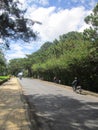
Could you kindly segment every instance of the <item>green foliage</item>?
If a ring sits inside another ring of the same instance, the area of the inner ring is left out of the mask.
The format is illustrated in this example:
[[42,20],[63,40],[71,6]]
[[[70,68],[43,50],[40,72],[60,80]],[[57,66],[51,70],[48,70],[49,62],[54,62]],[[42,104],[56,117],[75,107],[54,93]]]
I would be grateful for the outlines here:
[[84,35],[85,39],[87,39],[91,42],[95,43],[95,46],[98,42],[98,3],[97,3],[94,9],[93,10],[93,11],[90,15],[85,18],[85,22],[90,25],[90,28],[89,29],[85,29],[84,31]]
[[17,76],[17,75],[21,70],[22,72],[23,64],[21,57],[20,59],[14,59],[10,60],[8,66],[8,70],[9,74]]
[[19,8],[19,4],[21,8],[21,5],[18,0],[14,1],[15,0],[1,0],[0,3],[0,11],[1,9],[0,18],[0,37],[3,41],[3,45],[5,44],[8,48],[9,46],[10,39],[11,40],[17,40],[21,39],[25,41],[26,42],[30,40],[32,40],[36,39],[37,33],[34,33],[32,29],[31,28],[31,27],[34,23],[35,22],[30,19],[28,19],[24,17],[24,12],[25,14],[26,10],[23,10]]
[[0,76],[0,80],[3,80],[11,78],[8,76]]
[[0,76],[0,85],[6,81],[11,77],[8,76]]
[[[59,79],[60,78],[63,84],[67,84],[70,85],[75,76],[79,77],[83,86],[84,89],[88,89],[94,91],[98,91],[97,85],[96,82],[97,82],[96,79],[98,78],[98,74],[96,70],[98,69],[98,54],[97,49],[96,47],[92,47],[89,41],[84,41],[84,36],[81,34],[83,33],[73,32],[68,33],[68,34],[60,36],[60,40],[57,43],[57,44],[53,42],[51,46],[46,50],[36,52],[36,57],[35,55],[36,62],[32,64],[32,70],[34,75],[41,75],[39,76],[46,80],[52,81],[54,76],[56,75]],[[32,57],[34,56],[32,53]],[[43,61],[41,60],[44,59]],[[94,87],[93,85],[94,83]],[[42,55],[43,54],[45,55]]]
[[31,69],[32,61],[29,55],[27,57],[29,58],[21,58],[13,59],[9,61],[8,68],[9,74],[17,76],[17,75],[19,72],[23,72],[24,74],[24,76],[30,76],[28,77],[32,76],[32,70]]
[[51,42],[46,42],[41,46],[40,50],[42,50],[43,51],[48,49],[52,44]]
[[4,54],[2,50],[0,50],[0,75],[5,75],[7,73],[6,64],[6,58],[5,60]]

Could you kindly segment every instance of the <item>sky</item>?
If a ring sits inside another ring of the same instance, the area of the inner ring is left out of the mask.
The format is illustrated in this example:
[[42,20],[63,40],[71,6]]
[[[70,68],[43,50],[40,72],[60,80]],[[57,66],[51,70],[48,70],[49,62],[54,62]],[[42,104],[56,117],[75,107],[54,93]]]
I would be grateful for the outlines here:
[[27,8],[27,13],[26,11],[25,17],[29,18],[33,20],[38,21],[42,23],[42,25],[36,24],[34,24],[33,29],[36,33],[36,30],[39,34],[39,40],[35,41],[33,41],[30,43],[23,43],[22,41],[14,43],[12,42],[10,46],[10,50],[6,51],[6,53],[5,55],[7,60],[13,59],[16,58],[22,58],[26,56],[26,54],[30,54],[38,50],[44,43],[48,41],[52,42],[53,40],[58,39],[60,35],[65,34],[72,31],[76,31],[81,32],[86,28],[88,28],[88,25],[84,22],[84,18],[90,14],[92,10],[98,2],[98,0],[19,0],[22,4],[22,8]]

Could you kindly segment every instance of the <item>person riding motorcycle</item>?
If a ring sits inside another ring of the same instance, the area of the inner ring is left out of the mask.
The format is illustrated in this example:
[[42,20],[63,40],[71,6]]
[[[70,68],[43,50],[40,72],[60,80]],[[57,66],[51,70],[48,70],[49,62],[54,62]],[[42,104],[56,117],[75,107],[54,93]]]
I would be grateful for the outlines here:
[[73,90],[76,91],[78,84],[79,86],[79,81],[77,77],[76,76],[72,83]]

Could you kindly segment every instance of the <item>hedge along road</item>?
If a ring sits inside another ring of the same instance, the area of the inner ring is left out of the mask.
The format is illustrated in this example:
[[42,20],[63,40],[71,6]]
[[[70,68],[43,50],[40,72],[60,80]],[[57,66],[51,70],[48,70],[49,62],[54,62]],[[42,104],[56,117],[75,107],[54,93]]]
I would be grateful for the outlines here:
[[51,82],[48,82],[36,79],[32,79],[22,78],[24,79],[20,80],[19,81],[22,86],[24,94],[27,98],[30,104],[30,106],[33,110],[34,113],[35,111],[37,125],[40,130],[98,130],[98,97],[93,96],[89,95],[82,94],[78,94],[72,91],[72,89],[67,87],[67,86],[62,87],[63,85],[56,84]]

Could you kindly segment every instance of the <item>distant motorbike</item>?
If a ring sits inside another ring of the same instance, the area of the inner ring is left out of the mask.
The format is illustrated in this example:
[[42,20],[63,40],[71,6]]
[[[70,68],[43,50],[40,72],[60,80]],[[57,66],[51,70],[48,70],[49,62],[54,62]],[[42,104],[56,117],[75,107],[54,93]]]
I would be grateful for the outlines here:
[[82,87],[81,86],[77,86],[76,89],[73,87],[73,90],[78,93],[81,94],[82,90]]
[[22,78],[22,76],[19,76],[20,81]]

